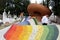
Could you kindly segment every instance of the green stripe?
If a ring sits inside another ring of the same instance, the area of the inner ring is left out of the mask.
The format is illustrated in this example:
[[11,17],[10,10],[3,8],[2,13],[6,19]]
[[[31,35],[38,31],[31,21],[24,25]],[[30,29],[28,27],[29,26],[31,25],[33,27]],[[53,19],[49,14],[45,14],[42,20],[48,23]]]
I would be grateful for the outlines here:
[[40,40],[45,40],[49,32],[49,28],[45,25],[43,26],[44,30],[42,36]]
[[46,40],[57,40],[58,32],[58,30],[56,26],[54,25],[48,25],[49,31],[49,33],[47,37],[46,36]]
[[49,25],[47,25],[49,29],[49,33],[47,37],[46,36],[46,40],[53,40],[54,32],[54,27],[53,27]]
[[58,29],[56,25],[52,25],[50,26],[54,27],[54,35],[52,40],[57,40],[58,35],[59,33]]
[[33,19],[36,25],[38,25],[38,23],[36,19],[34,17]]

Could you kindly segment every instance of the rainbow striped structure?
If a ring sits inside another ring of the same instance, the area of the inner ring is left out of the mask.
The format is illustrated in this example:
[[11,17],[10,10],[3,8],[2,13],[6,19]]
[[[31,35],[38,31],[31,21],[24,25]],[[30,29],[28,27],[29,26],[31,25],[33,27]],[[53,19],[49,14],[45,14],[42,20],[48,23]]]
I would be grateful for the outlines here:
[[13,25],[12,25],[10,29],[6,32],[4,36],[6,40],[57,40],[57,39],[59,32],[56,26],[54,25],[33,25],[35,26],[27,25],[23,25],[15,24]]
[[[25,21],[19,24],[20,23],[16,24],[13,24],[10,29],[6,32],[4,36],[6,40],[57,40],[58,35],[59,33],[58,28],[54,25],[39,25],[36,19],[34,18],[32,19],[27,20],[29,21]],[[28,25],[29,24],[31,25]]]

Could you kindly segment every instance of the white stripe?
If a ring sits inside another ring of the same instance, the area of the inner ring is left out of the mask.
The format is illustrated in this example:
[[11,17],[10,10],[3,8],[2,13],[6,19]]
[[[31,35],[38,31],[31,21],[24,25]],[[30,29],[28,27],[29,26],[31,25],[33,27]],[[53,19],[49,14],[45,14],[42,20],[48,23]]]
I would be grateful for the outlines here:
[[34,40],[35,38],[35,36],[38,30],[38,28],[33,19],[29,19],[31,20],[28,20],[31,25],[33,29],[31,34],[29,38],[29,40]]

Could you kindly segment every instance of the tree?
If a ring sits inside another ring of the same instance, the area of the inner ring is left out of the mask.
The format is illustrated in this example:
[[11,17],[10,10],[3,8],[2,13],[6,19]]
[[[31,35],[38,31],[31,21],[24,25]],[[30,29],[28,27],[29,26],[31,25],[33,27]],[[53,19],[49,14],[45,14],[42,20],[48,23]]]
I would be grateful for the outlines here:
[[53,9],[55,15],[60,16],[60,0],[53,0],[55,3],[55,5]]
[[22,11],[26,14],[24,15],[28,15],[27,12],[27,7],[29,4],[30,3],[29,0],[15,0],[15,9],[18,10],[18,15],[19,13],[20,12]]
[[8,0],[0,0],[0,13],[1,15],[6,6],[6,1]]
[[49,1],[51,0],[43,0],[43,5],[47,6],[48,8],[49,4]]

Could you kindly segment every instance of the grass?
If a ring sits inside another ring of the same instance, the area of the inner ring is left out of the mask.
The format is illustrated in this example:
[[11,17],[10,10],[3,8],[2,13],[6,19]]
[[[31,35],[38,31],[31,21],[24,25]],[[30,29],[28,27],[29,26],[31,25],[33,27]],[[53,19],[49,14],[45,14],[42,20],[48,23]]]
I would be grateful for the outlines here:
[[4,28],[9,26],[10,25],[12,24],[6,24],[8,25],[3,24],[1,25],[0,26],[0,30]]

